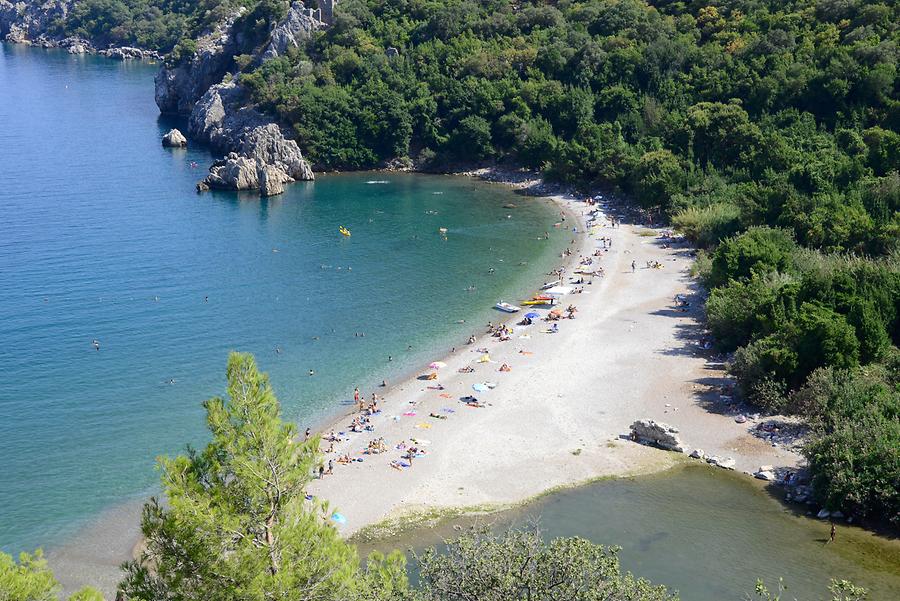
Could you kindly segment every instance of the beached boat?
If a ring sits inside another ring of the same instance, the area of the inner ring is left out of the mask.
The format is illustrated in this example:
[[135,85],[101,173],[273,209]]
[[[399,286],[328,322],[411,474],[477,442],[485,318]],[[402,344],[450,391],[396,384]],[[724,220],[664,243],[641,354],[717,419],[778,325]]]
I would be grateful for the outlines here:
[[509,313],[515,313],[521,310],[521,308],[506,302],[501,301],[495,304],[495,309]]
[[540,290],[547,290],[556,286],[560,284],[561,283],[557,280],[558,281],[548,282],[544,283],[540,288]]

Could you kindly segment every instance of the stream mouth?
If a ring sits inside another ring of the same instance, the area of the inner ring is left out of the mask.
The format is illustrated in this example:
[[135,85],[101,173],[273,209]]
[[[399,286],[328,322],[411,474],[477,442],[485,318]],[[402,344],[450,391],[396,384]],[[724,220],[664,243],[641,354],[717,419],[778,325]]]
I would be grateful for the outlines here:
[[[361,557],[373,550],[422,550],[458,535],[460,529],[477,523],[490,524],[494,531],[537,524],[546,538],[578,535],[599,544],[619,546],[622,569],[678,591],[683,600],[700,601],[736,600],[753,593],[757,578],[766,582],[772,590],[781,578],[787,587],[786,599],[825,599],[830,579],[847,579],[868,589],[871,601],[891,601],[900,598],[900,540],[883,538],[857,527],[838,525],[836,543],[827,544],[830,523],[801,515],[766,491],[764,483],[708,466],[686,466],[655,474],[608,480],[551,494],[518,508],[485,516],[445,520],[435,525],[409,530],[396,536],[359,545]],[[416,578],[415,564],[410,564],[411,577]]]

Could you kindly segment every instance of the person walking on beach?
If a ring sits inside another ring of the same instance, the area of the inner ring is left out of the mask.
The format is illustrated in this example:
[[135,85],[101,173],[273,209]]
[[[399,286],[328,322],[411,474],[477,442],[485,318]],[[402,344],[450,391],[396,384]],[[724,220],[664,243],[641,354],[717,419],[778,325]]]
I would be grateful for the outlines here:
[[826,544],[835,542],[836,532],[836,528],[834,523],[832,520],[830,527],[830,534],[829,539],[826,543]]
[[636,262],[633,260],[631,263],[632,273],[634,273],[636,269]]
[[308,441],[310,437],[311,433],[311,429],[308,427],[305,431],[305,441]]
[[355,387],[354,394],[354,401],[358,403],[360,400],[360,392],[358,388],[359,387]]

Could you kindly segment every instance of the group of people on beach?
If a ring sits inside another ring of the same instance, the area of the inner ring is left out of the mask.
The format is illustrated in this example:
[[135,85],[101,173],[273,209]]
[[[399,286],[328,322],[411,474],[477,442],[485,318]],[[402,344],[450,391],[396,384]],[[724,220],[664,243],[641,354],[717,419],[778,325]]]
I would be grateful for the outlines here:
[[[356,411],[348,427],[349,432],[356,433],[375,432],[375,426],[371,418],[380,413],[378,395],[373,392],[368,402],[357,386],[354,390],[353,399]],[[427,455],[422,446],[413,437],[410,443],[402,441],[394,446],[393,450],[401,452],[400,456],[389,461],[390,467],[399,471],[411,468],[416,458]],[[462,366],[456,371],[461,374],[475,373],[475,363],[493,363],[489,354],[489,348],[483,346],[474,348],[479,339],[473,332],[465,341],[479,357],[471,364]],[[554,308],[542,319],[550,323],[547,333],[559,332],[559,320],[563,318],[574,319],[578,311],[574,304],[570,304],[564,309]],[[579,256],[578,265],[582,267],[592,266],[612,247],[612,239],[605,236],[598,239],[601,246],[591,254]],[[503,342],[511,340],[514,330],[511,324],[489,322],[486,326],[486,334]],[[334,458],[330,458],[318,468],[320,477],[331,474],[335,463],[348,464],[363,461],[363,457],[353,458],[347,451]],[[361,455],[379,455],[389,452],[391,448],[382,436],[369,441],[361,451]],[[344,432],[340,432],[342,439],[332,431],[322,440],[329,444],[326,453],[335,453],[335,443],[348,440]],[[458,398],[467,408],[484,408],[488,406],[475,396],[468,395]],[[564,281],[566,269],[561,267],[548,273],[560,284]],[[442,397],[450,398],[442,384],[430,385],[426,389],[440,392]],[[448,415],[430,410],[427,417],[437,420],[448,420]],[[511,372],[513,368],[508,362],[502,362],[497,372],[506,373]],[[536,318],[526,317],[517,323],[522,326],[532,326]],[[618,227],[618,220],[612,216],[609,220],[609,226]],[[576,282],[574,277],[570,278],[572,284],[585,284],[583,275]],[[600,209],[592,209],[590,220],[596,219]],[[574,253],[568,247],[563,253],[563,257],[571,257]],[[431,373],[419,379],[436,379],[437,373]],[[602,267],[598,266],[592,275],[603,274]],[[409,409],[403,416],[415,416],[415,410]],[[432,426],[422,423],[415,427],[428,428]],[[559,218],[564,222],[566,217],[564,211]],[[590,206],[596,204],[596,200],[588,200]],[[445,408],[443,412],[452,413],[453,409]],[[522,354],[532,354],[524,350],[518,350]],[[495,384],[485,383],[491,389]],[[419,401],[410,401],[414,407]],[[395,421],[401,416],[394,416]]]

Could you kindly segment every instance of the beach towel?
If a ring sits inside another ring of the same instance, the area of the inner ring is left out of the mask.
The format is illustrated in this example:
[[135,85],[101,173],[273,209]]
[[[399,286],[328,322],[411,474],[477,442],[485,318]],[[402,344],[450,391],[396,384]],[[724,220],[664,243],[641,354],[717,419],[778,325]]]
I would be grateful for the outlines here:
[[447,393],[441,393],[439,396],[442,398],[452,398],[452,395]]
[[411,417],[412,416],[416,416],[416,412],[411,412],[404,412],[403,415]]
[[422,423],[416,424],[415,428],[422,429],[428,429],[432,428],[432,424],[426,423]]

